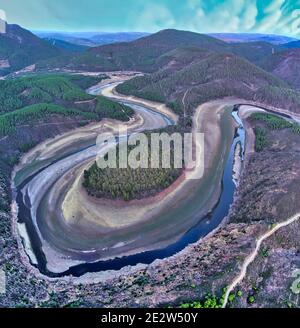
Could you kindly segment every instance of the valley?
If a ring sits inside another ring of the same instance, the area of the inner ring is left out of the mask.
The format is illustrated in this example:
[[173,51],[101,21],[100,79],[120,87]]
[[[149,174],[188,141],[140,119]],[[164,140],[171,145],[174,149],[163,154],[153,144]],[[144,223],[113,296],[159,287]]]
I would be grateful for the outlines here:
[[[16,33],[34,41],[42,49],[39,57],[33,57],[26,47],[21,49],[28,55],[22,65],[4,54],[0,56],[2,73],[8,74],[0,81],[0,188],[1,198],[0,245],[3,267],[7,275],[7,296],[0,295],[0,305],[28,307],[223,307],[299,307],[298,299],[289,288],[292,281],[290,273],[299,266],[299,148],[300,96],[296,74],[291,68],[297,60],[297,51],[279,44],[265,44],[261,41],[245,42],[227,42],[196,33],[168,29],[127,42],[109,44],[87,49],[56,47],[56,42],[37,39],[12,25],[7,35],[1,36],[0,41],[5,42]],[[124,130],[131,134],[157,132],[204,133],[204,141],[195,139],[191,148],[200,150],[198,159],[203,165],[191,171],[186,169],[162,171],[161,167],[152,173],[130,171],[101,171],[96,167],[95,157],[107,148],[97,145],[97,136],[107,132],[118,136],[118,145],[125,141]],[[15,49],[15,42],[10,41],[9,54]],[[29,65],[34,65],[30,71],[21,71]]]

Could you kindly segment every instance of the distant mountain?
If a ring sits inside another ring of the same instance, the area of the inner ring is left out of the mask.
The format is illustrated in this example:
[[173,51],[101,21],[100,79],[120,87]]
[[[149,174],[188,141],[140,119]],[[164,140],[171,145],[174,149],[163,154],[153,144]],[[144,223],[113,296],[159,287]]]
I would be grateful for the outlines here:
[[53,68],[60,67],[87,70],[103,71],[118,70],[134,70],[148,72],[153,72],[160,68],[160,61],[159,57],[169,52],[178,48],[191,47],[201,48],[207,51],[226,52],[231,51],[230,46],[226,43],[206,35],[190,32],[174,30],[164,30],[155,34],[135,40],[131,42],[125,42],[105,45],[89,49],[86,53],[69,58],[40,62],[40,68]]
[[40,60],[46,59],[64,54],[64,51],[39,38],[30,32],[17,25],[6,24],[6,33],[0,33],[0,74],[4,74],[13,71],[18,70],[35,63]]
[[234,42],[232,43],[239,42],[266,42],[278,45],[294,41],[298,41],[298,39],[290,37],[278,35],[269,34],[247,33],[211,33],[213,34],[208,34],[210,35],[221,40],[228,42]]
[[300,40],[296,40],[298,41],[294,41],[287,43],[283,44],[281,47],[284,49],[293,49],[300,48]]
[[90,39],[88,39],[94,35],[92,34],[88,34],[82,33],[78,34],[59,32],[49,32],[37,31],[33,31],[34,34],[40,38],[45,39],[52,39],[59,40],[73,44],[78,45],[89,47],[94,47],[98,45],[98,44],[94,42]]
[[115,33],[93,32],[51,32],[35,31],[34,33],[38,36],[42,38],[49,39],[54,39],[63,41],[78,45],[81,45],[90,47],[94,47],[102,45],[120,42],[128,42],[133,41],[139,38],[149,35],[149,33],[141,32],[119,32]]
[[[254,63],[258,62],[263,57],[268,56],[277,51],[277,46],[265,42],[241,43],[230,44],[207,35],[192,32],[169,29],[129,42],[125,42],[112,44],[91,48],[85,53],[68,58],[59,58],[41,63],[39,68],[46,68],[50,69],[57,68],[63,68],[98,71],[125,70],[133,70],[147,72],[153,72],[168,64],[168,58],[173,59],[165,55],[162,59],[160,57],[178,48],[185,49],[197,48],[206,51],[221,53],[232,53],[245,58]],[[195,56],[195,51],[194,53],[189,55]]]
[[128,42],[133,41],[146,36],[150,35],[149,33],[139,32],[124,32],[122,33],[103,33],[95,35],[90,38],[93,42],[99,45],[111,44],[113,43],[124,42]]
[[300,49],[291,49],[284,51],[280,52],[266,58],[259,63],[261,67],[279,77],[290,84],[292,86],[300,90]]
[[86,46],[70,43],[62,40],[50,38],[43,39],[52,45],[60,49],[62,49],[68,52],[83,52],[89,48],[90,47]]

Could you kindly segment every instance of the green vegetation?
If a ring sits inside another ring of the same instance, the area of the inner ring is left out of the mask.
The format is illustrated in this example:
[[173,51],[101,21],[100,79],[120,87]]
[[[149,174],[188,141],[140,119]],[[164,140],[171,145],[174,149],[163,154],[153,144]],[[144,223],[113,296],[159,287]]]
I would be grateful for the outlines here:
[[205,300],[201,302],[202,301],[195,301],[191,303],[184,303],[180,305],[180,308],[186,309],[191,308],[199,309],[200,308],[221,308],[222,306],[222,304],[219,299],[214,296],[206,296]]
[[66,77],[73,83],[75,84],[82,89],[86,90],[87,89],[90,87],[95,85],[108,77],[107,75],[103,74],[104,75],[94,76],[90,76],[78,74],[73,74],[69,75],[63,74],[60,76]]
[[106,117],[123,121],[127,121],[133,113],[132,109],[124,105],[112,101],[103,97],[97,97],[88,94],[83,90],[101,81],[105,76],[95,77],[79,75],[55,74],[46,74],[44,75],[35,75],[0,81],[0,135],[3,136],[14,132],[17,126],[30,123],[31,124],[39,120],[44,122],[53,114],[65,117],[76,117],[84,121],[100,120]]
[[0,116],[0,135],[4,136],[11,133],[18,125],[23,124],[31,124],[36,121],[41,119],[45,120],[48,116],[52,114],[56,114],[64,116],[78,116],[87,120],[97,120],[98,116],[94,113],[84,112],[77,109],[68,109],[61,106],[50,104],[45,104],[40,104],[28,106],[23,108]]
[[93,99],[93,97],[85,93],[82,89],[72,82],[72,77],[68,78],[67,76],[55,75],[43,75],[41,76],[37,76],[23,77],[15,79],[0,81],[0,87],[1,91],[0,96],[0,113],[3,113],[16,110],[26,106],[38,103],[50,103],[65,104],[73,102]]
[[[217,296],[209,294],[204,297],[204,300],[200,301],[196,301],[189,303],[182,303],[179,308],[219,308],[223,307],[226,290],[226,288],[223,288],[223,292],[221,297],[219,299]],[[229,304],[234,302],[235,301],[237,297],[241,298],[243,294],[241,291],[237,291],[237,293],[231,293],[228,298],[228,302]]]
[[194,109],[204,102],[225,97],[232,96],[255,101],[272,105],[281,106],[292,110],[299,111],[300,105],[300,93],[292,89],[284,82],[263,70],[243,59],[230,54],[207,54],[206,56],[200,57],[187,65],[172,66],[144,76],[140,76],[126,82],[117,86],[117,91],[123,94],[130,95],[134,95],[143,98],[168,104],[177,113],[182,114],[183,103],[183,97],[185,101],[186,114],[192,114]]
[[[265,123],[266,127],[271,130],[275,130],[290,129],[294,133],[300,134],[300,125],[296,123],[288,121],[288,120],[283,118],[276,115],[265,113],[255,113],[251,115],[251,120]],[[255,140],[255,148],[257,152],[262,151],[268,144],[267,131],[264,127],[256,126],[254,130],[256,139]]]
[[173,110],[176,114],[180,115],[182,112],[182,104],[181,104],[176,101],[172,101],[167,103],[167,107],[168,107]]
[[249,304],[253,304],[255,302],[255,298],[252,294],[251,296],[249,296],[247,300]]
[[266,131],[263,129],[259,127],[257,127],[254,129],[255,135],[255,150],[258,152],[262,151],[267,145],[268,144],[266,138]]
[[290,129],[295,133],[300,133],[300,125],[296,123],[291,122],[286,119],[280,117],[276,115],[263,113],[255,113],[251,115],[251,119],[258,121],[262,121],[267,123],[267,127],[272,130],[277,130],[286,129],[286,128]]
[[[250,116],[252,120],[265,123],[267,128],[271,130],[276,130],[289,129],[294,133],[300,134],[300,125],[294,122],[291,122],[286,119],[283,118],[276,115],[264,113],[255,113]],[[256,151],[260,152],[261,151],[268,145],[267,134],[267,130],[259,126],[257,126],[254,130],[256,138],[255,143],[255,147]]]
[[146,197],[161,190],[166,188],[174,182],[178,178],[179,174],[178,170],[170,169],[144,169],[140,168],[136,169],[101,169],[95,164],[87,171],[85,171],[84,178],[84,186],[88,191],[90,195],[98,197],[129,200],[139,198]]
[[[84,180],[83,185],[87,190],[89,194],[96,197],[100,197],[112,199],[122,199],[127,200],[137,199],[153,195],[171,185],[179,176],[182,170],[180,169],[174,168],[174,157],[173,148],[171,144],[171,168],[162,168],[160,163],[160,168],[151,168],[151,147],[149,144],[148,153],[148,164],[149,168],[131,168],[128,164],[128,168],[119,168],[119,147],[117,147],[117,168],[99,168],[96,162],[93,164],[90,169],[84,172]],[[135,148],[132,146],[127,147],[128,154]]]
[[97,104],[95,109],[95,113],[97,114],[99,119],[105,118],[109,118],[118,120],[123,121],[128,121],[130,118],[134,113],[133,109],[125,105],[115,102],[112,101],[102,96],[98,96],[97,99]]
[[242,291],[239,290],[237,293],[238,298],[239,297],[242,297],[243,294]]

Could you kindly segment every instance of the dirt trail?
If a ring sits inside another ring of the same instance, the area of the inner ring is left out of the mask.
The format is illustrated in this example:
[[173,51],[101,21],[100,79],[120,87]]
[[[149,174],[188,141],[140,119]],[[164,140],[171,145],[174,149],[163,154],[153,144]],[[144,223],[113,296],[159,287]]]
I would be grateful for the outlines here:
[[289,225],[296,221],[300,218],[300,213],[297,213],[297,214],[282,222],[275,225],[272,229],[268,231],[264,234],[257,240],[255,249],[252,252],[245,260],[241,268],[241,270],[239,274],[228,287],[225,295],[224,300],[222,307],[224,308],[227,306],[230,293],[234,290],[237,285],[240,284],[245,277],[247,273],[247,270],[249,266],[255,259],[259,251],[262,244],[266,239],[270,237],[280,229]]

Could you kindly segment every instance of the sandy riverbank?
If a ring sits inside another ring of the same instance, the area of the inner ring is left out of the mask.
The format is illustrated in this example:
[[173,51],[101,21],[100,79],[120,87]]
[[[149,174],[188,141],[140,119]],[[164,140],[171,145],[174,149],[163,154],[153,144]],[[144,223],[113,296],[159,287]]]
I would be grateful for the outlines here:
[[[59,245],[63,252],[72,249],[80,239],[80,243],[76,247],[83,247],[82,256],[76,257],[82,259],[86,256],[97,257],[101,256],[102,260],[121,256],[139,253],[146,250],[162,248],[174,242],[210,210],[215,206],[221,191],[221,181],[224,164],[230,148],[233,136],[233,130],[231,115],[231,107],[225,112],[225,106],[214,108],[214,104],[205,104],[197,110],[198,129],[207,133],[205,149],[209,150],[206,157],[206,171],[204,177],[200,180],[187,180],[176,188],[173,193],[165,196],[159,204],[155,203],[149,205],[154,214],[153,219],[147,217],[142,206],[131,213],[135,220],[133,224],[122,227],[120,220],[124,221],[124,210],[107,205],[108,217],[104,217],[102,222],[96,221],[97,215],[104,213],[103,207],[89,203],[79,215],[73,212],[69,216],[69,221],[61,218],[60,212],[61,204],[65,202],[64,191],[70,192],[68,181],[73,178],[78,179],[77,166],[74,171],[70,171],[56,183],[43,203],[43,212],[51,213],[51,221],[40,221],[44,225],[50,224],[49,229],[54,232],[51,233],[50,244]],[[81,204],[84,194],[72,201],[68,210],[83,210],[78,206],[86,205],[86,199]],[[63,267],[64,258],[58,257],[53,252],[46,254],[51,257],[49,263],[61,263],[58,267]],[[78,190],[71,188],[74,197],[78,197]],[[95,253],[87,251],[92,244],[94,250],[100,250]],[[184,215],[183,210],[189,219],[183,220]],[[197,195],[197,203],[192,199]],[[141,221],[136,222],[137,216]],[[229,130],[230,122],[232,126]]]
[[[104,281],[106,278],[110,278],[110,272],[106,272],[102,274],[89,274],[85,277],[91,277],[92,280],[92,277],[98,276],[99,279],[100,277],[100,276],[104,278]],[[225,102],[227,105],[231,105],[235,103],[239,103],[238,101],[234,100],[226,100],[224,103],[224,100],[221,101],[213,103],[216,105],[217,105],[223,104],[223,106]],[[131,268],[126,268],[117,272],[114,271],[114,276],[127,272],[133,271],[137,268],[135,267]],[[181,256],[182,252],[174,256],[178,257],[176,256]],[[187,249],[183,251],[184,252],[188,251],[188,247]],[[162,263],[165,260],[161,260]],[[211,105],[210,103],[209,105]]]
[[[190,172],[186,172],[175,182],[168,188],[156,195],[145,199],[135,200],[127,202],[123,201],[116,201],[100,199],[88,196],[85,190],[82,186],[83,172],[92,164],[90,163],[78,169],[74,175],[78,176],[66,196],[62,206],[64,217],[69,223],[76,222],[83,217],[88,221],[106,228],[118,228],[125,227],[140,222],[151,219],[157,215],[166,208],[171,207],[182,199],[183,195],[188,195],[197,185],[201,184],[201,179],[190,179],[193,174],[199,176],[203,170],[203,163]],[[224,109],[221,105],[216,112],[212,110],[209,105],[203,105],[196,110],[194,122],[194,132],[200,132],[205,133],[205,150],[201,149],[201,145],[198,145],[200,161],[206,157],[205,169],[209,169],[219,147],[221,135],[219,127],[219,116]],[[120,219],[120,210],[122,214],[122,219]]]
[[[133,96],[128,96],[119,94],[115,89],[115,88],[117,84],[115,84],[103,90],[102,94],[107,97],[110,98],[117,99],[121,99],[125,101],[134,102],[134,103],[143,105],[153,110],[170,117],[176,124],[179,118],[180,117],[176,114],[169,108],[164,104],[148,100],[147,100]],[[117,82],[119,81],[114,81]]]

